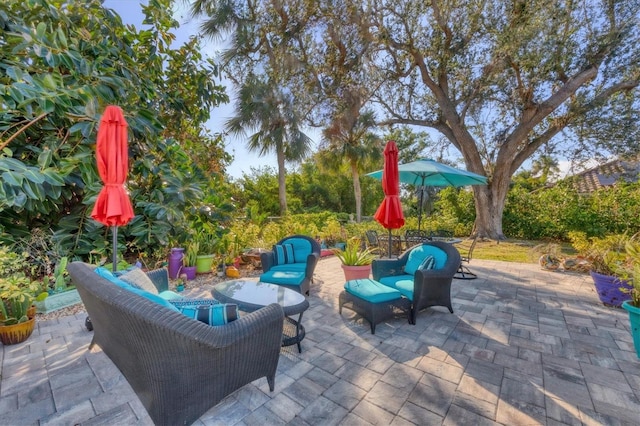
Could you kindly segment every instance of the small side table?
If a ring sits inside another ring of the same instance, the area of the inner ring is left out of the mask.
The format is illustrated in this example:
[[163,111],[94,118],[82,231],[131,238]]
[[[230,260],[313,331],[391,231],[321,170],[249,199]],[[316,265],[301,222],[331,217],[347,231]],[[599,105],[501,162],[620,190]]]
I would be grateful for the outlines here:
[[[238,279],[223,282],[216,285],[212,291],[212,296],[217,300],[223,303],[236,303],[239,309],[246,312],[253,312],[272,303],[278,303],[283,309],[285,316],[285,325],[283,331],[282,347],[296,344],[300,354],[301,350],[300,342],[305,338],[305,330],[301,323],[303,312],[309,308],[309,303],[303,295],[293,290],[280,286],[247,279]],[[290,316],[298,315],[297,320]]]

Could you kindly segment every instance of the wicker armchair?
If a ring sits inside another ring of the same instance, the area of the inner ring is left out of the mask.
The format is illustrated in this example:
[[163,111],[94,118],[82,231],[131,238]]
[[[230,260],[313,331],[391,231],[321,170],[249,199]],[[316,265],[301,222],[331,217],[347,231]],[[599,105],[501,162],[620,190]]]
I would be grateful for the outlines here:
[[121,288],[97,275],[88,264],[73,262],[68,266],[68,270],[94,326],[94,337],[91,345],[98,344],[120,370],[140,399],[154,423],[163,425],[190,424],[230,393],[259,378],[266,376],[270,390],[274,389],[275,376],[280,352],[284,316],[281,306],[273,304],[223,326],[210,326],[171,310]]
[[[260,281],[286,287],[296,291],[304,295],[309,295],[310,285],[313,279],[313,274],[321,253],[321,247],[317,240],[304,235],[292,235],[281,240],[274,246],[274,250],[261,254],[261,260],[263,273],[260,277]],[[294,257],[293,261],[279,262],[276,253],[275,246],[291,245]]]
[[[415,324],[417,313],[424,308],[432,306],[446,306],[452,314],[451,287],[452,280],[460,264],[460,255],[458,251],[453,245],[443,242],[433,241],[416,246],[402,254],[398,259],[375,259],[372,264],[372,275],[374,280],[397,289],[412,302],[410,317],[410,323]],[[443,265],[434,269],[417,269],[413,275],[407,274],[404,269],[410,258],[411,253],[415,250],[420,250],[426,246],[431,246],[444,252]]]

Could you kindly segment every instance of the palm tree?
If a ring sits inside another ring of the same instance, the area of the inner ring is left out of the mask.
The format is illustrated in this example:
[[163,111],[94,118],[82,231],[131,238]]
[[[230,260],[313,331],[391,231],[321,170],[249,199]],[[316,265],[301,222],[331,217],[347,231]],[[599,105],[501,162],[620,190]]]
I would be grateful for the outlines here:
[[383,142],[381,138],[370,130],[376,126],[374,113],[370,111],[361,112],[357,106],[362,104],[357,102],[346,102],[344,110],[335,116],[330,126],[323,130],[323,153],[322,157],[324,165],[336,169],[343,163],[347,163],[352,176],[356,207],[356,221],[361,222],[361,213],[362,197],[360,183],[360,173],[362,165],[366,162],[380,160],[382,156]]
[[283,91],[278,85],[263,81],[255,76],[250,76],[238,91],[235,107],[235,115],[226,124],[227,130],[234,135],[243,134],[247,130],[251,131],[256,130],[249,138],[247,145],[248,151],[257,152],[262,156],[274,151],[277,155],[280,214],[285,215],[287,210],[285,177],[286,177],[285,161],[301,161],[312,149],[312,140],[301,129],[300,120],[296,113],[292,96]]

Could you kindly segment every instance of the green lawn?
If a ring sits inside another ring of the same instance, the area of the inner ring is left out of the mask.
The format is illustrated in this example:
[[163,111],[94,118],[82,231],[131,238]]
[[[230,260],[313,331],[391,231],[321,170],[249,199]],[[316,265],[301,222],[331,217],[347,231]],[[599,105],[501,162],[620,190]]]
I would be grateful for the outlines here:
[[[536,263],[542,252],[533,248],[541,246],[545,242],[510,239],[504,241],[484,240],[478,240],[475,248],[472,257],[478,259],[496,260],[529,263]],[[574,256],[575,252],[569,244],[561,244],[561,253],[566,256]],[[463,241],[462,245],[468,245],[469,241]]]

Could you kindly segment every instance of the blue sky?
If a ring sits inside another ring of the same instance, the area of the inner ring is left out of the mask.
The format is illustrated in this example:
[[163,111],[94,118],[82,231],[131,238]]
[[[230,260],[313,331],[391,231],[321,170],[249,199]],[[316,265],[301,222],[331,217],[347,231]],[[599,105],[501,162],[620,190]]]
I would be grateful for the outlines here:
[[[227,151],[234,155],[235,159],[227,171],[234,178],[240,178],[243,172],[249,173],[251,167],[259,167],[267,165],[277,168],[275,154],[264,157],[260,157],[256,154],[246,151],[244,138],[227,137]],[[139,0],[105,0],[103,5],[116,11],[121,17],[125,24],[132,24],[139,28],[142,24],[143,16]],[[178,2],[175,18],[180,22],[180,28],[175,30],[176,38],[175,42],[176,46],[185,42],[189,36],[198,33],[198,24],[189,18],[188,12],[182,2]],[[233,114],[233,104],[229,103],[211,111],[211,118],[206,126],[215,132],[223,131],[225,121]],[[212,42],[206,42],[204,54],[214,58],[219,47]],[[233,97],[233,89],[229,84],[226,89],[229,96]]]

